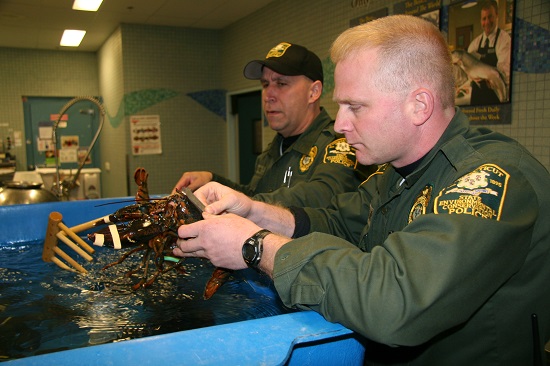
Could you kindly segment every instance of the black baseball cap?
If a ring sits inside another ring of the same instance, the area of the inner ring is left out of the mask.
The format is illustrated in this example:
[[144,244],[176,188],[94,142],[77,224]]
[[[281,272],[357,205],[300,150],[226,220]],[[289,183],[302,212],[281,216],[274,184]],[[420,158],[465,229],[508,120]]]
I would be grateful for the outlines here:
[[261,79],[263,67],[265,66],[280,74],[290,76],[303,75],[314,81],[320,80],[323,83],[323,73],[322,64],[318,56],[304,47],[296,44],[282,42],[269,51],[264,60],[253,60],[246,65],[243,72],[245,77],[254,80]]

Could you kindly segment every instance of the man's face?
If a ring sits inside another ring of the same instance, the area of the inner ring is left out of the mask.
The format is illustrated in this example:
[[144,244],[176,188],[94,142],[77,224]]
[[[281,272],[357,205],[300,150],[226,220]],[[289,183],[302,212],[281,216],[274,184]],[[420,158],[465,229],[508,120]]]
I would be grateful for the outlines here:
[[488,9],[482,9],[481,12],[481,25],[486,35],[490,34],[496,27],[498,22],[498,17],[494,8],[492,6]]
[[262,88],[262,96],[264,112],[271,128],[285,137],[293,136],[302,133],[307,127],[310,121],[306,120],[306,114],[308,106],[311,101],[311,87],[313,82],[305,76],[288,76],[280,74],[264,66],[261,80]]
[[334,99],[340,106],[336,117],[335,130],[344,134],[349,144],[356,149],[357,160],[364,165],[391,163],[396,167],[405,166],[415,138],[411,125],[407,121],[407,106],[404,102],[404,96],[399,94],[381,91],[373,77],[377,72],[377,50],[360,50],[356,54],[338,62],[335,68],[334,76],[335,80]]

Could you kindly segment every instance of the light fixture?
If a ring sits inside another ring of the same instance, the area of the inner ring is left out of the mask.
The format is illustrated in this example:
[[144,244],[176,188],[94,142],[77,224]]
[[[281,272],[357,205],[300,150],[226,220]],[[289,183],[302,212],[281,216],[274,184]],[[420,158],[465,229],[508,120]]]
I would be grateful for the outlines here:
[[72,8],[73,10],[92,11],[97,11],[101,4],[103,0],[74,0],[73,6]]
[[465,1],[462,5],[461,8],[465,9],[470,8],[476,6],[478,2],[474,0],[467,0],[469,1]]
[[82,30],[72,30],[68,29],[66,30],[65,30],[61,39],[60,45],[62,46],[73,47],[78,47],[80,44],[83,38],[86,33],[86,31]]

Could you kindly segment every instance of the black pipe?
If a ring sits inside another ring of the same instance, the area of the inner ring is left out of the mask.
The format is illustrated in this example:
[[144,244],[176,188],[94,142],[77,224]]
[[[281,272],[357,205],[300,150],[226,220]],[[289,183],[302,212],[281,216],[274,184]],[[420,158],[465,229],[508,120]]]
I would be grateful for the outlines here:
[[539,328],[538,323],[538,319],[537,314],[533,313],[531,316],[532,331],[533,343],[533,365],[536,366],[543,366],[541,354],[540,341]]

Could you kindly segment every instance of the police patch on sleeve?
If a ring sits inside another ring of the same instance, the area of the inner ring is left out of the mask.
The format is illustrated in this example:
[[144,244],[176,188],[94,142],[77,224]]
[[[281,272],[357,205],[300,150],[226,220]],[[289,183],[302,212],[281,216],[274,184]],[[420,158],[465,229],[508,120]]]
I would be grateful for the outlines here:
[[509,174],[498,166],[493,164],[485,164],[459,179],[450,186],[442,190],[435,200],[434,211],[437,214],[457,214],[470,215],[487,219],[500,220],[501,212],[505,199],[509,177]]
[[347,142],[346,138],[340,138],[327,145],[324,156],[323,161],[325,163],[334,163],[343,165],[351,168],[355,168],[357,163],[356,158],[355,151]]
[[313,146],[310,150],[309,154],[307,155],[303,155],[300,161],[300,170],[302,173],[308,170],[312,164],[314,160],[317,155],[318,150],[316,146]]
[[415,201],[410,211],[408,221],[409,224],[415,219],[421,215],[425,215],[430,201],[433,187],[430,185],[426,185],[424,189],[420,192]]

